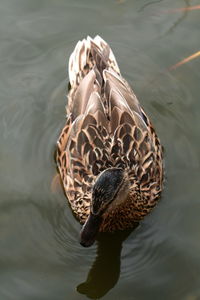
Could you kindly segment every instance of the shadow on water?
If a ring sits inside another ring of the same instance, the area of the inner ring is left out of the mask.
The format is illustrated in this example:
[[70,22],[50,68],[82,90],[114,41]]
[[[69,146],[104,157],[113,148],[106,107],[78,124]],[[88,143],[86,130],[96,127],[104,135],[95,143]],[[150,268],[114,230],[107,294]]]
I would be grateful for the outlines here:
[[95,299],[103,297],[106,294],[117,284],[120,274],[121,258],[121,254],[123,242],[127,239],[130,234],[138,225],[136,223],[135,227],[129,230],[122,231],[111,234],[109,233],[102,233],[98,235],[97,241],[98,245],[96,258],[91,268],[88,273],[86,281],[82,283],[77,286],[77,291],[81,294],[83,294],[92,299]]
[[[160,38],[161,38],[173,32],[178,25],[180,25],[183,20],[188,16],[188,12],[189,11],[185,10],[181,15],[170,27]],[[186,8],[190,7],[190,0],[184,0],[185,4],[185,6]]]

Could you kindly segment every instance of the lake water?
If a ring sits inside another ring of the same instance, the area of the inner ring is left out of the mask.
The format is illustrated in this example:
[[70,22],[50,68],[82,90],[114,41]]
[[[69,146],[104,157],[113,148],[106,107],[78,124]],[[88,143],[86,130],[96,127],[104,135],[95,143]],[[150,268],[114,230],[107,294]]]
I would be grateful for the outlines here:
[[[200,57],[170,71],[170,66],[200,50],[200,10],[183,11],[174,9],[198,5],[199,1],[165,0],[161,1],[137,0],[104,0],[100,1],[84,0],[1,0],[0,7],[0,134],[1,138],[0,157],[1,172],[0,181],[0,300],[77,300],[81,299],[150,300],[171,299],[195,300],[200,299],[200,202],[199,196],[200,172]],[[54,159],[56,141],[65,122],[65,108],[68,76],[67,71],[68,58],[77,41],[88,35],[94,36],[100,34],[111,46],[115,54],[124,77],[128,80],[154,124],[164,146],[166,171],[165,188],[161,201],[151,214],[134,231],[117,234],[111,237],[106,235],[100,236],[98,243],[87,250],[78,244],[80,225],[74,218],[68,205],[61,186],[52,185],[52,181],[57,172]]]

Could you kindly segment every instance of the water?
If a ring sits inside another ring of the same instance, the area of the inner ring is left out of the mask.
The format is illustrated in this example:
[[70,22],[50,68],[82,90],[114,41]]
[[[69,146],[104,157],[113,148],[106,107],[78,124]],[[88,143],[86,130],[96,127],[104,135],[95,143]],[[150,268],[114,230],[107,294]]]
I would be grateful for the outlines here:
[[[199,109],[200,57],[172,71],[168,71],[169,67],[184,58],[200,50],[199,35],[200,11],[168,13],[172,9],[199,4],[198,1],[165,0],[161,1],[129,0],[124,1],[108,0],[97,1],[67,0],[0,0],[0,134],[1,138],[0,157],[1,172],[0,181],[0,300],[53,300],[98,298],[123,300],[144,299],[174,299],[195,300],[200,299],[200,213],[199,190],[200,174]],[[56,171],[53,155],[57,138],[61,129],[65,122],[65,109],[67,78],[66,67],[69,56],[77,41],[88,35],[100,34],[112,47],[122,72],[133,88],[155,126],[165,148],[166,180],[162,200],[152,213],[133,231],[115,235],[111,238],[107,235],[99,237],[98,243],[89,249],[82,248],[78,242],[80,226],[72,215],[60,185],[52,190],[51,183]]]

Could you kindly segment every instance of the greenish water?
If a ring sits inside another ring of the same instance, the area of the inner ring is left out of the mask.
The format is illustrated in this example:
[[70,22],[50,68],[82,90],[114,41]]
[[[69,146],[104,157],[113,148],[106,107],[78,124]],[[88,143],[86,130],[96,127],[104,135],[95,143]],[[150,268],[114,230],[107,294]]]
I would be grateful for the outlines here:
[[[172,71],[168,71],[169,67],[186,57],[200,50],[199,34],[200,10],[185,12],[168,12],[172,9],[194,5],[199,5],[198,1],[165,0],[161,1],[129,0],[124,1],[108,0],[97,1],[87,0],[1,0],[0,5],[0,134],[1,138],[0,157],[1,174],[0,181],[0,300],[57,300],[97,298],[121,300],[171,299],[200,300],[200,202],[199,195],[200,173],[200,98],[200,57]],[[56,169],[53,156],[58,135],[65,122],[65,108],[67,84],[67,60],[77,41],[88,35],[100,34],[112,47],[122,72],[131,85],[154,124],[165,148],[166,180],[162,200],[152,213],[134,231],[116,235],[99,237],[98,244],[86,250],[78,244],[80,226],[74,218],[68,206],[61,187],[53,192],[51,188],[52,179],[56,173]]]

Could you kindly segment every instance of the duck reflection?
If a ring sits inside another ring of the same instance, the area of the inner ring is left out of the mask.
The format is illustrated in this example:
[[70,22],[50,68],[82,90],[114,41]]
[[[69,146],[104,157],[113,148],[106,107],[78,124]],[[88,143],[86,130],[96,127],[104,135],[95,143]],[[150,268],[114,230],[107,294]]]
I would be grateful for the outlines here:
[[[77,291],[82,294],[84,294],[88,297],[92,299],[100,298],[104,296],[111,289],[115,286],[118,281],[120,274],[120,267],[122,244],[127,238],[133,230],[133,227],[132,229],[111,234],[107,233],[99,233],[97,240],[98,245],[97,250],[97,255],[95,260],[88,274],[86,281],[82,283],[77,286]],[[138,224],[136,224],[134,228],[135,229]]]

